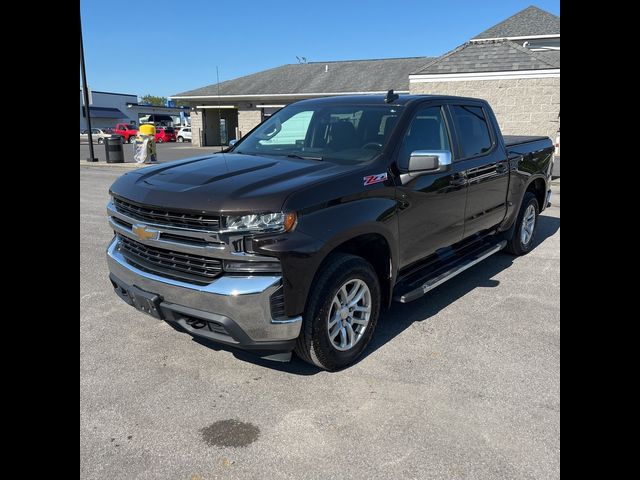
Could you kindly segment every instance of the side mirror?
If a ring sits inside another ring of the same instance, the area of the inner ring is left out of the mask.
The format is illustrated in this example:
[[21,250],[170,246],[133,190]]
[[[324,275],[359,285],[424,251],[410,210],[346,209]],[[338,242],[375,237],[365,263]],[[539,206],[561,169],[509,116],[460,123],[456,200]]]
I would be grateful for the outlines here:
[[420,150],[411,152],[408,168],[408,175],[413,176],[424,174],[434,173],[447,171],[451,166],[452,161],[451,156],[451,152],[447,150]]
[[235,139],[233,139],[229,141],[228,144],[229,147],[233,147],[237,142],[239,140]]

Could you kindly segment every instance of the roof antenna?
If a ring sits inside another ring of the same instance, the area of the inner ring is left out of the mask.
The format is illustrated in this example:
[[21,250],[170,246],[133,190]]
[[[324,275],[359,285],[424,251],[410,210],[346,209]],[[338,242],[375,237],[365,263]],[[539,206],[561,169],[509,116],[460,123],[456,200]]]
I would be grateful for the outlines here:
[[387,95],[385,99],[385,103],[391,103],[398,99],[399,99],[399,95],[394,93],[393,89],[389,89],[391,90],[388,90]]

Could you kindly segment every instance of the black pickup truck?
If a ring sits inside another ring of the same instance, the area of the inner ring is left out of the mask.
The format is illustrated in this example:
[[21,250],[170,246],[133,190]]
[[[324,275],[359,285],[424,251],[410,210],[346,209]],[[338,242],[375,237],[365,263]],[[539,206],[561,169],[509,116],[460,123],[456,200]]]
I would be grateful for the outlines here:
[[550,204],[549,182],[553,164],[553,143],[546,137],[503,137],[490,106],[484,100],[445,96],[413,95],[399,96],[391,91],[386,95],[344,96],[300,101],[285,107],[250,132],[225,152],[162,164],[127,173],[112,184],[107,212],[115,236],[107,250],[110,278],[117,294],[127,303],[186,332],[277,360],[289,360],[292,352],[323,369],[337,370],[354,362],[372,339],[381,309],[396,301],[409,303],[478,262],[503,249],[518,256],[531,250],[539,213]]

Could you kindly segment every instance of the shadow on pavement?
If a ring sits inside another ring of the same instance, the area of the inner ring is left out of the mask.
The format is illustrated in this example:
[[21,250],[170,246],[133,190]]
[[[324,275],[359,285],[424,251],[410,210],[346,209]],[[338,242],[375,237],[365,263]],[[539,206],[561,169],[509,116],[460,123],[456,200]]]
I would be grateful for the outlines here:
[[[513,261],[516,257],[508,253],[500,252],[490,257],[453,278],[417,300],[406,304],[393,303],[389,309],[381,311],[375,333],[368,347],[360,358],[362,360],[401,333],[413,323],[427,321],[441,310],[478,287],[495,287],[499,285],[499,281],[493,279],[498,273],[512,265]],[[541,215],[538,219],[538,224],[534,240],[534,249],[546,239],[554,235],[560,227],[560,218]]]
[[[382,310],[371,342],[358,361],[367,357],[408,328],[413,323],[427,321],[445,307],[463,297],[477,287],[495,287],[499,285],[498,281],[493,279],[498,273],[512,265],[515,256],[500,252],[458,275],[419,299],[406,304],[392,303],[390,308]],[[203,338],[193,337],[193,341],[217,351],[229,351],[238,359],[276,370],[297,375],[312,375],[323,371],[297,358],[294,354],[290,362],[278,362],[262,359],[252,354],[216,343]],[[538,219],[538,224],[534,240],[535,244],[534,249],[546,239],[554,235],[560,227],[560,218],[541,215]]]

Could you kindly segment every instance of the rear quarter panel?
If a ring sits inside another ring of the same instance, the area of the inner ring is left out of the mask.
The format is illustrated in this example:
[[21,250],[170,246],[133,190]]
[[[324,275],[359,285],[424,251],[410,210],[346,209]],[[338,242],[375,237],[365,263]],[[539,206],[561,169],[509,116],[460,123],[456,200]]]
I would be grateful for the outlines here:
[[[506,217],[501,226],[501,230],[505,230],[511,227],[517,216],[524,195],[530,185],[538,179],[543,179],[545,193],[548,189],[553,161],[553,154],[554,148],[551,139],[547,138],[506,147],[510,169],[510,177],[508,197],[508,209]],[[540,211],[544,210],[545,205],[540,205]]]

